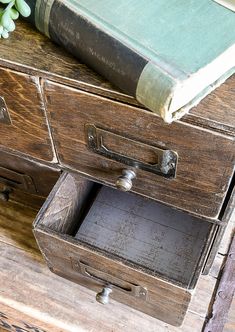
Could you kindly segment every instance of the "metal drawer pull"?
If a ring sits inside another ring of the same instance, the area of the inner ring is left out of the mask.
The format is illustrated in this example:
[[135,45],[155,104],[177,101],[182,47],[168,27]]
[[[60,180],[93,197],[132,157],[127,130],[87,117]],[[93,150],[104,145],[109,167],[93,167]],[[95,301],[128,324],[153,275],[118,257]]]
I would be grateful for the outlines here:
[[0,192],[0,200],[7,202],[9,200],[9,196],[12,191],[11,189],[7,188],[6,188],[1,191]]
[[6,185],[7,186],[17,189],[25,191],[32,193],[36,193],[37,191],[34,183],[31,177],[25,174],[20,173],[4,167],[0,166],[0,183],[2,183]]
[[11,125],[12,121],[11,123],[10,115],[8,111],[7,105],[6,104],[4,98],[0,96],[0,123],[7,124],[7,125]]
[[87,143],[87,148],[95,153],[124,164],[134,168],[139,169],[159,175],[160,175],[166,178],[176,178],[176,170],[178,159],[178,154],[174,151],[153,146],[127,138],[99,128],[92,124],[87,124],[85,127]]
[[147,289],[141,286],[130,283],[100,271],[93,268],[85,264],[80,261],[75,261],[75,260],[71,258],[72,266],[73,268],[83,275],[103,284],[105,287],[103,288],[107,287],[111,289],[115,289],[123,291],[135,297],[140,298],[146,301],[148,292]]
[[109,296],[111,292],[112,294],[112,290],[109,286],[105,286],[107,287],[104,287],[102,291],[98,293],[97,293],[96,297],[96,301],[104,305],[109,303]]
[[125,169],[122,172],[122,176],[118,177],[118,178],[116,182],[116,187],[122,191],[130,191],[132,187],[132,181],[136,176],[135,172],[131,170]]

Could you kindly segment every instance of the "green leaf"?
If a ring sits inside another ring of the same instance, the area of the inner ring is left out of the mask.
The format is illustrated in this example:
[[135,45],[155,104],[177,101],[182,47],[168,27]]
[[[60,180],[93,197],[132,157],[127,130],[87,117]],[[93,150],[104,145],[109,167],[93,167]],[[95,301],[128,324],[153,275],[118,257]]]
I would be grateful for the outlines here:
[[16,26],[15,25],[14,20],[17,20],[20,14],[25,17],[29,16],[31,14],[31,10],[27,3],[23,0],[0,0],[0,4],[4,5],[0,5],[0,37],[7,38],[8,38],[10,32],[14,31]]
[[7,30],[5,29],[4,29],[1,35],[4,39],[7,39],[9,36],[9,34]]
[[31,10],[27,3],[23,0],[16,0],[15,2],[15,6],[16,8],[22,16],[27,17],[31,14]]
[[16,9],[12,8],[9,10],[11,18],[14,20],[18,19],[19,17],[19,13]]

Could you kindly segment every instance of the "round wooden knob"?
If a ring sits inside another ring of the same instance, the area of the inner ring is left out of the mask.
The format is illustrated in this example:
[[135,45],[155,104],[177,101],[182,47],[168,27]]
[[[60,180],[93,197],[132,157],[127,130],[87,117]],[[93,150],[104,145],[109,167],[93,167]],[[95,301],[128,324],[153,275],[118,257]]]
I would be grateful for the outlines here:
[[104,287],[102,291],[98,293],[97,293],[96,297],[96,301],[104,305],[109,303],[109,296],[112,291],[112,289],[111,288],[107,286],[108,287]]
[[9,199],[9,191],[5,191],[4,189],[4,191],[0,191],[0,199],[3,201],[7,202]]
[[116,182],[116,187],[122,191],[130,191],[132,187],[132,181],[136,176],[135,172],[132,170],[126,170],[126,169],[122,171],[122,176],[118,177],[117,181]]

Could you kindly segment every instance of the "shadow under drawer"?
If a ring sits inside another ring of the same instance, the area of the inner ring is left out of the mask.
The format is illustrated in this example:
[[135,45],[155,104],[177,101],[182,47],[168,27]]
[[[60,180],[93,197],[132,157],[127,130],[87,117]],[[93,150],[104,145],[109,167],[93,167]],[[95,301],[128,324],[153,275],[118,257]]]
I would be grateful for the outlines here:
[[214,230],[214,225],[187,214],[134,194],[121,192],[117,190],[98,185],[90,181],[64,173],[55,186],[37,217],[34,226],[34,232],[40,248],[51,270],[59,275],[97,291],[104,290],[97,296],[101,303],[108,302],[109,292],[111,297],[134,308],[174,325],[181,325],[191,297],[190,289],[194,287],[199,276],[209,248]]

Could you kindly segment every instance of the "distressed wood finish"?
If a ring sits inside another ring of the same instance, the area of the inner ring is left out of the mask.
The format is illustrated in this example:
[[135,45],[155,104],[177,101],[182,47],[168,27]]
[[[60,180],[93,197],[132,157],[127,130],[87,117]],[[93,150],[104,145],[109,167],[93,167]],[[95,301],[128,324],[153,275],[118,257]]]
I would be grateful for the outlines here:
[[6,69],[0,69],[0,96],[4,98],[10,117],[11,123],[6,124],[0,121],[0,142],[1,146],[12,150],[16,150],[36,158],[49,161],[55,161],[52,149],[52,143],[48,131],[47,121],[38,77],[31,76]]
[[31,161],[0,150],[0,196],[3,200],[5,198],[3,194],[7,193],[6,199],[20,203],[31,207],[37,209],[41,207],[47,196],[60,176],[60,170],[55,169],[36,162],[31,160]]
[[227,319],[229,310],[235,293],[235,237],[234,237],[226,260],[226,264],[224,270],[223,270],[221,279],[217,287],[215,300],[213,305],[212,312],[212,316],[205,327],[204,332],[222,332]]
[[205,313],[213,286],[210,280],[198,284],[200,288],[197,292],[198,296],[194,297],[191,311],[187,313],[182,328],[173,327],[113,300],[109,304],[108,308],[94,301],[94,292],[86,288],[59,277],[49,271],[42,259],[31,230],[32,221],[35,217],[35,212],[17,204],[0,204],[0,278],[1,282],[0,299],[0,312],[8,316],[3,320],[10,325],[22,326],[26,323],[42,330],[60,332],[80,331],[84,332],[97,331],[108,332],[112,331],[119,332],[125,330],[129,332],[139,332],[143,331],[150,332],[165,332],[166,328],[170,332],[192,332],[192,325],[195,329],[195,332],[200,330],[204,320],[203,309]]
[[[0,182],[3,184],[19,191],[47,197],[54,185],[58,179],[61,173],[60,169],[58,169],[52,166],[47,166],[38,162],[20,157],[5,151],[0,151]],[[19,181],[24,180],[24,176],[26,178],[25,183]]]
[[76,234],[75,238],[82,242],[106,252],[112,254],[126,262],[128,261],[143,267],[150,271],[155,275],[162,275],[173,282],[177,282],[185,287],[192,288],[197,280],[200,273],[199,258],[203,261],[205,244],[207,243],[212,228],[212,224],[196,218],[153,201],[131,193],[126,193],[103,186],[96,195],[95,199],[80,226]]
[[[216,218],[220,209],[226,192],[234,161],[230,154],[230,167],[225,166],[229,159],[229,155],[234,148],[231,140],[220,137],[215,133],[227,134],[232,140],[235,134],[235,118],[232,111],[235,105],[235,75],[229,79],[206,98],[185,117],[178,123],[169,127],[164,125],[158,117],[140,108],[129,107],[120,103],[115,103],[111,99],[140,107],[132,97],[122,94],[85,66],[36,31],[27,23],[19,22],[17,30],[12,34],[11,39],[2,41],[0,45],[0,65],[27,73],[27,79],[33,79],[39,82],[41,78],[45,78],[80,89],[95,93],[91,95],[84,94],[83,101],[79,107],[84,115],[90,114],[92,107],[97,114],[97,119],[100,115],[96,108],[104,108],[104,114],[111,114],[111,119],[107,115],[107,124],[99,118],[99,123],[109,129],[109,121],[113,120],[118,125],[112,124],[114,130],[118,130],[120,134],[152,144],[168,144],[175,148],[183,149],[183,169],[180,158],[179,171],[180,178],[170,184],[156,175],[151,177],[138,171],[138,179],[134,191],[147,195],[151,192],[151,197],[158,200],[209,218]],[[56,119],[60,118],[61,123],[52,120],[55,140],[62,146],[58,149],[60,153],[62,167],[70,169],[74,168],[107,184],[113,185],[123,166],[96,156],[94,160],[90,154],[84,153],[84,137],[80,136],[83,131],[77,118],[78,113],[76,109],[78,105],[76,96],[82,93],[77,90],[69,94],[75,99],[69,103],[68,110],[64,103],[64,94],[61,93],[58,113],[56,108],[50,109]],[[40,148],[35,141],[39,140],[32,136],[29,142],[24,139],[9,141],[13,136],[7,133],[8,141],[8,147],[15,150],[14,145],[21,145],[25,152],[30,154],[32,150],[38,159],[44,146],[40,144]],[[73,122],[74,132],[63,130]],[[183,129],[189,129],[190,134],[187,140],[182,136],[188,134]],[[146,130],[155,132],[147,137],[143,134]],[[195,135],[201,131],[199,141],[194,141]],[[74,150],[69,140],[70,134],[75,145]],[[159,139],[157,132],[165,134]],[[31,150],[27,151],[27,144],[30,145]],[[35,47],[28,49],[29,43]],[[30,133],[38,133],[30,128]],[[104,99],[96,95],[101,95],[108,98]],[[80,152],[81,162],[77,156]],[[176,188],[180,182],[181,189]],[[24,129],[24,136],[27,129],[27,125]],[[221,159],[218,164],[216,157]],[[70,108],[71,104],[73,109],[71,114]],[[220,153],[220,147],[225,153]],[[47,140],[48,134],[43,138]],[[131,120],[135,122],[130,125]]]
[[[155,317],[174,325],[180,325],[185,315],[191,296],[191,292],[185,288],[181,287],[169,282],[167,274],[161,276],[154,273],[144,267],[143,263],[139,266],[127,260],[123,260],[109,252],[100,250],[93,246],[74,238],[75,235],[84,215],[84,206],[86,210],[90,205],[94,198],[96,189],[91,186],[90,182],[79,177],[74,178],[68,174],[63,174],[49,196],[47,201],[39,212],[34,225],[34,231],[37,241],[49,267],[54,273],[99,292],[107,281],[116,285],[110,297]],[[200,271],[200,264],[202,264],[210,242],[210,231],[206,242],[199,251],[199,255],[195,258],[196,270]],[[133,296],[130,292],[132,285],[139,286],[147,289],[147,298],[146,300],[138,296]],[[191,282],[194,278],[198,278],[198,273],[192,269]],[[161,247],[168,244],[161,242]],[[92,193],[91,199],[88,191]],[[160,258],[164,261],[164,255]],[[182,283],[185,275],[182,275]],[[174,261],[178,261],[175,256]],[[210,229],[213,231],[212,224]],[[193,249],[188,248],[189,252]],[[179,279],[176,283],[180,284]],[[166,265],[165,268],[171,268]]]
[[[169,180],[149,172],[136,169],[137,177],[133,182],[133,191],[184,210],[215,219],[218,215],[228,188],[229,181],[233,173],[235,154],[235,144],[233,139],[216,133],[179,122],[170,125],[163,124],[162,120],[151,113],[76,90],[46,81],[44,85],[47,103],[47,109],[50,114],[50,122],[59,159],[63,167],[71,168],[79,171],[109,185],[114,185],[118,177],[127,166],[98,155],[87,148],[87,139],[84,127],[88,124],[93,124],[98,127],[130,139],[177,152],[179,158],[176,179]],[[130,153],[138,155],[140,151],[135,151],[135,144],[127,144],[124,151],[117,141],[112,143],[112,149],[117,152],[131,156]],[[64,104],[64,98],[65,94],[67,99],[66,110]]]

